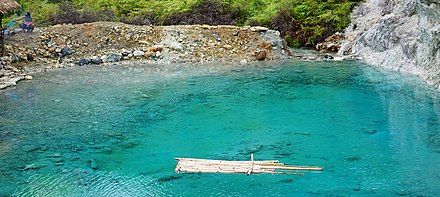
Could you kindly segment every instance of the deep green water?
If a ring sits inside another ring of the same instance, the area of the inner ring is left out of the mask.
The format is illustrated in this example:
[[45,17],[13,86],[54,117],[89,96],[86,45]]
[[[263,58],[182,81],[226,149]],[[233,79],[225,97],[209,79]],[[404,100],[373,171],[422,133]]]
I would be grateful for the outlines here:
[[[0,92],[0,196],[319,196],[330,195],[355,196],[359,195],[378,196],[440,196],[440,94],[417,78],[374,69],[357,62],[293,62],[244,66],[233,69],[226,66],[186,66],[180,67],[151,65],[141,66],[78,67],[35,76],[34,81],[21,83],[14,89]],[[287,164],[322,166],[326,169],[321,172],[307,172],[304,176],[290,175],[272,175],[174,174],[175,157],[187,157],[234,160],[249,160],[252,152],[256,160],[275,159]]]

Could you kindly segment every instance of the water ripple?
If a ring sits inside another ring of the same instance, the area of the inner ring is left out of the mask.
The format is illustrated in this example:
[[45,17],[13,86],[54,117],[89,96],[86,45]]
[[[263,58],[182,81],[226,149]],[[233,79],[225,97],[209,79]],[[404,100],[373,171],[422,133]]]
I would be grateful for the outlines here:
[[128,176],[122,176],[117,173],[109,172],[95,171],[80,169],[73,169],[71,170],[65,170],[56,174],[37,174],[30,176],[24,185],[13,194],[13,196],[43,196],[47,197],[54,196],[112,196],[116,197],[129,196],[133,197],[138,196],[166,196],[166,193],[164,184],[158,184],[155,179],[141,175],[132,177]]

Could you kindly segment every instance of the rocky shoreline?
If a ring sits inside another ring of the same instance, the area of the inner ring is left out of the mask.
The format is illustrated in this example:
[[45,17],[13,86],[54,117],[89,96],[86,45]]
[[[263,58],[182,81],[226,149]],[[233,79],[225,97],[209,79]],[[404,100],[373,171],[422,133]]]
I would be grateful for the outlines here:
[[369,0],[359,5],[353,12],[351,25],[347,29],[345,33],[345,39],[339,52],[342,56],[350,54],[362,57],[366,63],[387,69],[410,74],[416,75],[424,79],[428,84],[440,89],[440,4],[439,0],[425,0],[419,1],[415,0],[399,1],[375,0]]
[[113,64],[120,61],[139,61],[152,64],[187,64],[204,63],[245,64],[258,61],[266,61],[281,60],[289,58],[289,51],[284,42],[279,36],[279,32],[262,27],[215,26],[201,25],[175,26],[137,26],[111,22],[97,22],[77,25],[65,24],[42,28],[32,33],[19,33],[5,38],[5,56],[1,57],[0,72],[0,89],[11,87],[21,80],[32,80],[32,73],[43,72],[66,67],[82,66],[89,64]]

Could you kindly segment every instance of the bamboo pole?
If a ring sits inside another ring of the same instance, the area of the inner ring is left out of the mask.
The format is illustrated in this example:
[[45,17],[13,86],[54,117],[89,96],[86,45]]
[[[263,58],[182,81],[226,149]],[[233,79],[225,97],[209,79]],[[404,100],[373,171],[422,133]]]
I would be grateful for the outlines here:
[[252,153],[251,156],[251,164],[250,168],[247,173],[248,176],[251,174],[254,166],[254,158]]
[[[255,161],[252,153],[251,156],[251,161],[238,161],[216,160],[203,159],[187,158],[175,158],[178,162],[174,172],[181,173],[179,172],[198,173],[240,173],[250,175],[251,173],[258,174],[262,173],[279,174],[289,174],[302,175],[305,173],[299,172],[293,172],[287,170],[317,171],[321,171],[324,169],[322,167],[308,166],[300,166],[286,165],[281,163],[277,160],[271,160]],[[286,170],[279,172],[275,170]]]
[[272,169],[289,170],[300,170],[317,171],[321,171],[324,169],[320,167],[298,166],[261,166],[261,168]]
[[[209,163],[213,162],[224,163],[250,163],[250,161],[236,161],[218,160],[212,160],[202,159],[184,158],[174,158],[177,160],[185,162],[195,162],[200,163],[204,162]],[[263,160],[261,161],[254,161],[254,163],[263,164],[261,163],[274,164],[279,163],[279,161],[277,160]]]

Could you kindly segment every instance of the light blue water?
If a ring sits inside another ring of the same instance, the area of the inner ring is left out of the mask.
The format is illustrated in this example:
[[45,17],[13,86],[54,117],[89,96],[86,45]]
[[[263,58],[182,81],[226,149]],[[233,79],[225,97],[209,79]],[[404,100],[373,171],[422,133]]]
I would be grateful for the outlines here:
[[[359,195],[380,196],[440,196],[440,113],[439,93],[416,78],[374,69],[357,62],[292,62],[282,64],[242,66],[233,69],[229,66],[116,66],[67,69],[43,75],[37,75],[33,81],[21,83],[17,88],[0,92],[0,196],[319,196],[330,195],[355,196]],[[277,159],[286,164],[322,166],[326,169],[321,172],[308,172],[304,176],[290,175],[274,175],[174,174],[175,157],[187,157],[234,160],[249,160],[252,152],[256,160]]]

